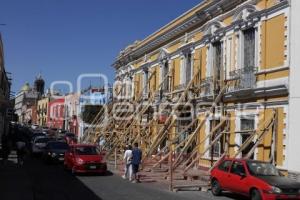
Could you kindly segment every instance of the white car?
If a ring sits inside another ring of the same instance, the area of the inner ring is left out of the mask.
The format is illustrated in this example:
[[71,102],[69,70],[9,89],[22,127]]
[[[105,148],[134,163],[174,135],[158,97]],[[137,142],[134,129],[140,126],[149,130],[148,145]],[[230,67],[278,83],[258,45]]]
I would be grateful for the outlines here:
[[30,127],[32,128],[30,129],[35,130],[39,128],[39,125],[35,124]]
[[44,137],[37,137],[37,139],[36,137],[32,143],[32,153],[34,154],[38,154],[43,153],[44,150],[47,144],[51,139],[52,138]]

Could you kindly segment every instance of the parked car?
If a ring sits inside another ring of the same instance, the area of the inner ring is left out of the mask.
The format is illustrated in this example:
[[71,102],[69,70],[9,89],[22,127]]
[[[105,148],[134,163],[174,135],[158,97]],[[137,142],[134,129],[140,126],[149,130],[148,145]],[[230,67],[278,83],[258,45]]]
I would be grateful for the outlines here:
[[49,136],[54,137],[56,137],[58,133],[58,129],[56,128],[50,128],[47,132]]
[[59,141],[49,141],[45,147],[43,154],[43,158],[46,162],[50,163],[51,162],[63,162],[64,160],[65,153],[68,151],[69,147],[67,143]]
[[43,137],[47,137],[45,136],[47,135],[41,132],[37,132],[33,133],[33,135],[31,137],[31,145],[33,143],[36,138],[41,137],[39,138]]
[[234,193],[238,193],[245,196],[250,197],[251,200],[266,200],[289,199],[300,199],[300,183],[286,177],[281,174],[274,165],[264,162],[251,160],[241,159],[224,159],[212,169],[211,174],[211,181],[212,193],[216,196],[220,195],[223,190],[229,191]]
[[93,145],[79,144],[74,144],[76,145],[71,145],[69,149],[65,154],[64,166],[66,170],[67,169],[72,170],[72,173],[106,173],[107,171],[107,165],[103,157],[103,156],[97,148],[97,147]]
[[35,154],[39,154],[43,153],[43,152],[45,148],[47,143],[51,140],[53,140],[53,139],[46,137],[39,137],[35,138],[32,144],[32,153]]
[[48,134],[49,131],[49,127],[45,126],[41,128],[42,132],[46,134]]
[[36,124],[32,124],[34,125],[31,125],[31,129],[34,130],[38,129],[39,127],[40,126]]
[[67,134],[66,132],[64,137],[66,141],[68,144],[72,144],[77,143],[76,137],[74,133],[67,132]]

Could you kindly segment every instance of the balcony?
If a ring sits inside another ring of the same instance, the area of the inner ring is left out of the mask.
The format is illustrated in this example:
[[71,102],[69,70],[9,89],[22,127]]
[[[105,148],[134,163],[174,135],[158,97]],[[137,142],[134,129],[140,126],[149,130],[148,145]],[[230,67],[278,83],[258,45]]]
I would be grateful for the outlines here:
[[210,77],[206,77],[206,78],[201,80],[201,96],[209,96],[213,94],[213,78],[212,76]]
[[277,96],[284,96],[288,95],[288,88],[285,84],[279,83],[277,84],[279,85],[266,85],[262,87],[259,86],[257,80],[256,76],[258,72],[258,68],[249,67],[248,68],[244,68],[232,71],[229,74],[230,77],[226,80],[228,87],[226,92],[224,96],[225,101],[248,100],[252,98],[263,98]]
[[247,67],[245,68],[239,69],[229,72],[229,75],[230,77],[228,81],[229,83],[228,91],[226,92],[233,92],[243,90],[255,89],[256,87],[256,78],[257,68],[251,67]]

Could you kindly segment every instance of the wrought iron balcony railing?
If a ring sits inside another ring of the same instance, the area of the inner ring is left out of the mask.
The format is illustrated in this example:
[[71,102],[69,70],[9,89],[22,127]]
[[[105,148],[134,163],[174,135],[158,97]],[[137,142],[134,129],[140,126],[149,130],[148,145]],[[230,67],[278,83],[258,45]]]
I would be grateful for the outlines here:
[[230,72],[229,73],[230,79],[232,79],[235,81],[236,81],[233,86],[229,87],[230,92],[231,91],[234,91],[244,89],[251,89],[256,87],[256,76],[257,68],[253,67],[246,67],[240,69],[234,70]]
[[206,95],[204,96],[211,95],[213,91],[213,78],[211,75],[210,77],[206,77],[206,78],[201,80],[201,90],[203,91],[202,94]]

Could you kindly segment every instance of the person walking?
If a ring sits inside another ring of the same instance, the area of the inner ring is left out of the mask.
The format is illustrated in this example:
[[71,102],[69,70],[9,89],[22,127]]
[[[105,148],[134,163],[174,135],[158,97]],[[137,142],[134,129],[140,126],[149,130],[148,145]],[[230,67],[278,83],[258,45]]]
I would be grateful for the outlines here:
[[26,139],[24,135],[22,134],[24,133],[19,132],[17,133],[16,142],[16,146],[17,156],[17,160],[19,165],[23,165],[24,161],[24,157],[26,153]]
[[2,155],[3,163],[5,164],[7,162],[9,154],[10,154],[9,139],[7,134],[6,136],[5,132],[2,136],[1,140],[2,144]]
[[133,176],[134,178],[133,183],[135,183],[139,182],[138,172],[139,170],[139,166],[141,162],[142,158],[142,151],[139,149],[138,144],[139,143],[135,143],[134,146],[134,148],[132,152],[132,159],[133,157],[132,162]]
[[132,147],[131,145],[127,145],[125,150],[124,157],[123,159],[125,164],[125,172],[123,176],[123,179],[127,179],[128,178],[130,182],[132,179],[132,156],[133,158],[132,153]]

